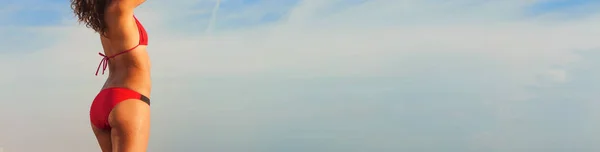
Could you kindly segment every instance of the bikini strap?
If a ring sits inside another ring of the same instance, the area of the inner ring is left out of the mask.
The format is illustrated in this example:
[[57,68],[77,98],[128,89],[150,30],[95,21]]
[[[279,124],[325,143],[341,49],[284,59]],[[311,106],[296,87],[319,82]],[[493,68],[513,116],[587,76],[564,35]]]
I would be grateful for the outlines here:
[[[117,56],[131,51],[135,49],[139,46],[142,45],[146,45],[141,43],[144,38],[140,32],[140,34],[139,41],[137,45],[136,46],[132,48],[121,52],[111,56],[108,56],[100,52],[99,51],[99,55],[103,57],[98,67],[95,75],[97,76],[101,66],[102,68],[102,73],[104,76],[104,73],[108,65],[109,59],[113,58]],[[133,17],[136,23],[136,26],[138,26],[138,31],[140,31],[144,30],[143,27],[140,27],[141,24],[139,22],[136,16],[134,14]],[[145,38],[146,40],[147,41],[147,38]],[[145,43],[147,44],[147,42]]]
[[110,56],[108,56],[100,52],[99,51],[99,55],[103,57],[98,67],[95,75],[97,76],[99,72],[101,66],[102,68],[102,74],[103,76],[108,65],[109,59],[113,58],[117,56],[131,51],[135,49],[139,46],[139,44],[134,47],[125,51],[123,51],[114,55]]

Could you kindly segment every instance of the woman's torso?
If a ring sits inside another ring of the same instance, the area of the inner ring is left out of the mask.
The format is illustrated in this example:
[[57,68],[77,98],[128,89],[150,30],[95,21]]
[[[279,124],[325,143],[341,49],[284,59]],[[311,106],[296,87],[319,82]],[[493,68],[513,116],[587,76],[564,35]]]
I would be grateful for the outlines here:
[[[114,57],[113,57],[108,60],[108,68],[109,74],[103,88],[118,87],[123,87],[131,89],[146,96],[150,96],[151,85],[150,70],[150,63],[148,54],[146,50],[146,44],[141,44],[141,39],[145,37],[145,30],[141,24],[138,24],[132,13],[129,20],[123,19],[119,19],[119,17],[107,16],[105,17],[108,28],[106,35],[107,37],[101,35],[101,40],[105,55],[110,56],[120,54]],[[118,54],[124,51],[129,51],[124,53]],[[140,31],[143,31],[144,35],[142,35]]]

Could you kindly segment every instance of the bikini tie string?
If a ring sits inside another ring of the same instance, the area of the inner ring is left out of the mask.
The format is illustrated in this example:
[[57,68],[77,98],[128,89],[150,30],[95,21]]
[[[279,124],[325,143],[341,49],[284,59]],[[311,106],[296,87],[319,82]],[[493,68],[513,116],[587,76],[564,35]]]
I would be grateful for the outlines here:
[[101,66],[102,68],[102,73],[104,76],[104,73],[108,66],[109,59],[117,56],[131,51],[135,49],[139,46],[139,44],[134,47],[128,50],[120,52],[120,53],[110,56],[106,56],[106,55],[100,52],[99,51],[99,55],[103,57],[103,58],[100,63],[98,67],[95,75],[97,76]]
[[95,74],[97,76],[99,72],[100,68],[101,66],[102,68],[102,75],[104,75],[104,73],[108,65],[108,63],[109,57],[105,55],[104,54],[99,52],[99,55],[103,57],[102,60],[101,60],[99,65]]

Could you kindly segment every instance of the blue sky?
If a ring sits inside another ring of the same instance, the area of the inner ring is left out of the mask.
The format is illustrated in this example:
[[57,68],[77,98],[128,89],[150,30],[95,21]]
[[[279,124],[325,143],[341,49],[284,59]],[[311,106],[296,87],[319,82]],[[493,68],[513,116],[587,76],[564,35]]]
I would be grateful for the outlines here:
[[596,3],[596,1],[590,0],[552,0],[550,1],[545,1],[539,2],[533,5],[532,8],[538,11],[544,12],[557,10],[574,7],[586,5],[588,5],[591,3]]
[[[598,133],[600,112],[598,89],[599,63],[600,15],[598,2],[581,0],[538,0],[534,1],[512,0],[495,1],[477,0],[440,1],[430,0],[381,1],[371,0],[297,0],[291,1],[223,0],[216,19],[215,30],[210,34],[205,32],[216,0],[181,0],[177,1],[148,1],[135,12],[149,33],[150,43],[148,50],[153,63],[152,136],[149,151],[267,152],[289,151],[342,152],[377,151],[385,152],[410,151],[435,152],[439,151],[490,152],[595,152],[600,150]],[[92,75],[100,59],[96,52],[102,51],[96,34],[75,22],[66,1],[50,0],[0,0],[0,26],[0,94],[5,102],[0,102],[0,145],[5,151],[93,151],[99,149],[89,127],[88,112],[91,101],[106,78]]]
[[[56,0],[43,1],[35,0],[3,0],[0,2],[7,4],[3,8],[5,9],[14,6],[18,8],[17,10],[10,13],[5,16],[0,25],[7,26],[43,26],[60,24],[62,19],[71,17],[68,8],[68,1]],[[530,4],[525,11],[532,12],[539,15],[545,13],[551,13],[555,11],[563,11],[570,8],[575,8],[592,5],[597,5],[597,2],[590,0],[545,0]],[[278,7],[282,7],[284,11],[264,14],[259,20],[245,20],[241,19],[230,21],[226,21],[222,26],[231,27],[242,27],[254,24],[266,23],[279,20],[286,14],[288,10],[298,3],[299,0],[285,0],[287,1],[278,2]],[[248,7],[264,5],[260,0],[223,0],[222,4],[220,8],[225,14],[234,13],[239,13],[243,8]],[[353,0],[351,1],[345,1],[334,4],[336,9],[345,6],[350,6],[356,3],[360,4],[367,0]],[[216,2],[212,1],[199,1],[193,8],[200,9],[210,7]],[[206,18],[210,16],[210,14],[190,16],[190,19]],[[29,5],[40,5],[30,9],[26,8]]]

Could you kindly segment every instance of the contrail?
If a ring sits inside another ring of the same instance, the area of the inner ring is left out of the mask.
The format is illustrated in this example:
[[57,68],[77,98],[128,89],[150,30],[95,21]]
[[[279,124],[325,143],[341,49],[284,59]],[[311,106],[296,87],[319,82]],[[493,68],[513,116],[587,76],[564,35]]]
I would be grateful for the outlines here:
[[210,34],[212,32],[215,25],[217,13],[219,9],[221,0],[217,0],[217,1],[212,11],[212,13],[211,17],[209,21],[209,24],[206,30],[206,32]]

